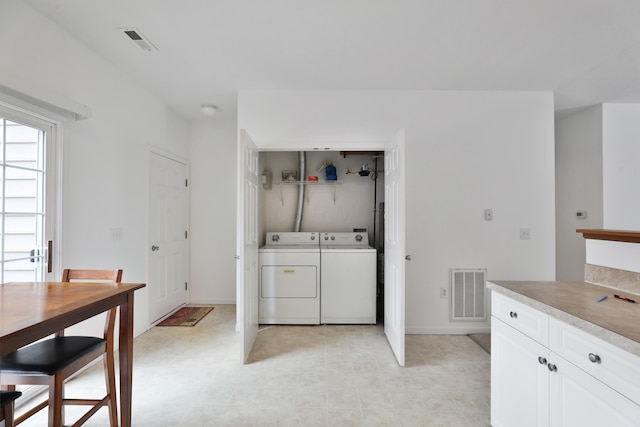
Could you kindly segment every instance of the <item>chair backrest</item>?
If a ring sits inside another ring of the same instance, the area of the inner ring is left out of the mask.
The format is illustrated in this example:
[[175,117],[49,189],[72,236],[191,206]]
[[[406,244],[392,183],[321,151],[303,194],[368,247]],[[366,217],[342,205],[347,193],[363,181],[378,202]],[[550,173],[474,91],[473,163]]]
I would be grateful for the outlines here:
[[98,270],[76,269],[64,269],[62,276],[62,282],[69,282],[73,280],[105,281],[120,283],[122,275],[122,270]]
[[[80,281],[95,282],[108,282],[121,283],[122,273],[122,269],[115,270],[75,269],[64,269],[62,276],[62,282]],[[108,342],[111,348],[113,345],[113,341],[115,321],[117,310],[117,308],[113,308],[107,312],[104,331],[104,337]],[[64,331],[59,331],[55,336],[64,336]]]

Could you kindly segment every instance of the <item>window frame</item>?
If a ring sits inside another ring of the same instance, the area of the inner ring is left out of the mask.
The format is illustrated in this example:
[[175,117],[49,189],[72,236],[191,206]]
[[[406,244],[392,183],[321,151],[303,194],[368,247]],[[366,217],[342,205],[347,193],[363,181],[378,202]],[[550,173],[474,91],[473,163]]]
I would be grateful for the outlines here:
[[0,116],[8,120],[36,128],[45,132],[45,203],[44,242],[53,241],[51,258],[52,262],[44,272],[44,281],[55,281],[60,277],[62,261],[61,257],[62,237],[62,157],[63,123],[35,106],[31,109],[27,106],[22,105],[18,106],[0,99]]

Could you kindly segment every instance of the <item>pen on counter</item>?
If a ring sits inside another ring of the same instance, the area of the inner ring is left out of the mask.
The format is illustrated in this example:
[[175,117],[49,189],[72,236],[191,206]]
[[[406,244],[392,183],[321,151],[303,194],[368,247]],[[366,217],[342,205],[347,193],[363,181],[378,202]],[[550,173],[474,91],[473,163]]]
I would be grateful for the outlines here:
[[618,299],[633,303],[636,303],[636,301],[632,299],[630,299],[626,297],[622,297],[616,294],[614,294],[614,297]]
[[607,299],[608,297],[609,296],[605,295],[603,296],[596,300],[598,301],[595,302],[599,302],[598,303],[603,301]]

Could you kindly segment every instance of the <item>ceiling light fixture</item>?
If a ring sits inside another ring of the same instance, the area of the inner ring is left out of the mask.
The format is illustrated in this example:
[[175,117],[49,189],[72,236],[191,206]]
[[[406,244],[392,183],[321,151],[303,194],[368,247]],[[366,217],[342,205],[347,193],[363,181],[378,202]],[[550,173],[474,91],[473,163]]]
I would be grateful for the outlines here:
[[212,117],[216,115],[219,108],[215,105],[209,104],[202,104],[201,107],[201,111],[204,116],[208,117]]

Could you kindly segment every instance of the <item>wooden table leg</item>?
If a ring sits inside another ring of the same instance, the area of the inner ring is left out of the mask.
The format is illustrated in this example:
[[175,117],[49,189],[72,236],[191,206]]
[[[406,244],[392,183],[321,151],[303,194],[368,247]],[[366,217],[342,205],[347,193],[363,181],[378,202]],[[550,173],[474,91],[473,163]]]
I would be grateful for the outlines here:
[[132,371],[133,349],[133,313],[134,293],[130,291],[127,295],[127,302],[120,306],[119,354],[120,388],[120,403],[121,427],[131,427],[132,403]]

